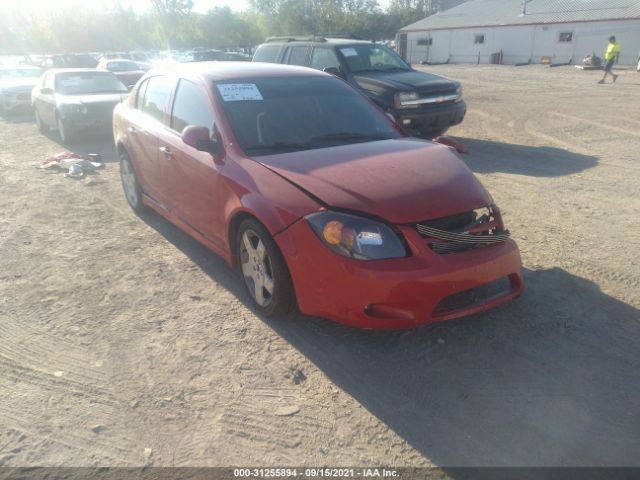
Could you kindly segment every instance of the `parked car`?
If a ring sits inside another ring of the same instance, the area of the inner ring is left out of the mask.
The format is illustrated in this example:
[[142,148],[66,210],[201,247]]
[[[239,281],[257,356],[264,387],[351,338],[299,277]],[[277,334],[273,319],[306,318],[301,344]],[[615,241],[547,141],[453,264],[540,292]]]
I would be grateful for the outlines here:
[[114,111],[114,136],[125,197],[136,213],[149,206],[239,268],[256,310],[267,316],[287,312],[297,303],[300,311],[363,327],[398,328],[457,317],[491,308],[519,295],[523,287],[519,251],[504,228],[500,212],[485,189],[451,148],[408,136],[383,111],[344,82],[326,73],[299,67],[237,62],[186,64],[184,68],[151,70]]
[[91,54],[57,54],[55,55],[49,55],[45,56],[42,62],[42,68],[95,68],[98,62]]
[[82,131],[111,125],[113,110],[116,105],[128,96],[128,88],[111,72],[92,69],[51,69],[45,73],[32,91],[31,99],[35,114],[35,120],[39,131],[44,134],[52,128],[57,130],[63,143],[72,143]]
[[110,71],[114,73],[119,80],[128,87],[132,87],[143,76],[145,72],[137,62],[125,59],[103,59],[97,64],[97,69]]
[[30,107],[31,103],[31,91],[38,81],[42,73],[40,68],[32,66],[20,65],[14,66],[0,66],[0,113],[8,113]]
[[219,50],[195,50],[187,53],[185,61],[190,62],[218,61],[226,60],[226,53]]
[[466,106],[462,96],[462,87],[460,83],[437,75],[416,71],[392,50],[383,45],[349,38],[324,38],[302,39],[294,37],[273,37],[258,47],[253,58],[253,62],[271,62],[307,66],[336,75],[364,93],[387,112],[393,115],[402,126],[418,134],[430,137],[441,135],[450,127],[462,123],[466,112]]

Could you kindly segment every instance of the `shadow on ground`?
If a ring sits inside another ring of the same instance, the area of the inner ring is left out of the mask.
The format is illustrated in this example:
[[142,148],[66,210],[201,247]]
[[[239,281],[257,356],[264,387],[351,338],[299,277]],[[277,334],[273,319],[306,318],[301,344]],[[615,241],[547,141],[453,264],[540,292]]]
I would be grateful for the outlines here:
[[69,144],[62,143],[56,131],[49,131],[46,135],[51,141],[57,143],[60,147],[61,151],[69,151],[81,154],[88,154],[93,153],[102,155],[102,161],[106,163],[117,162],[118,160],[116,153],[112,133],[107,130],[97,130],[84,132],[78,135],[76,140]]
[[596,166],[598,162],[597,157],[573,153],[562,149],[550,147],[539,147],[514,144],[460,137],[454,137],[467,146],[470,152],[463,157],[469,167],[476,173],[494,173],[498,172],[539,177],[553,177],[574,174]]
[[[438,466],[533,466],[640,465],[640,417],[638,413],[640,385],[640,311],[601,292],[594,283],[557,268],[537,271],[525,269],[525,296],[495,310],[464,319],[426,326],[411,331],[389,332],[361,331],[320,319],[298,315],[277,319],[261,319],[323,371],[331,380]],[[203,271],[250,306],[239,276],[225,262],[156,214],[146,214],[143,219],[195,262]]]

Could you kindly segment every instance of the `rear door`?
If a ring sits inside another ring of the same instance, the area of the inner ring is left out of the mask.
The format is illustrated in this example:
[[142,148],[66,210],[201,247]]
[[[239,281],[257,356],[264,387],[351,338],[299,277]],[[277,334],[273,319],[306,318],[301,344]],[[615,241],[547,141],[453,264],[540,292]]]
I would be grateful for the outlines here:
[[164,130],[172,84],[171,80],[165,76],[155,76],[148,79],[142,84],[137,92],[135,108],[130,111],[127,133],[129,152],[131,156],[145,194],[164,209],[168,208],[167,160],[159,153],[159,137]]
[[178,84],[174,96],[169,125],[160,138],[160,155],[165,157],[168,177],[170,181],[170,207],[181,220],[205,238],[223,248],[225,231],[220,203],[219,174],[220,162],[216,163],[211,154],[197,150],[182,141],[181,134],[185,127],[192,125],[208,127],[211,135],[215,135],[215,118],[209,94],[204,87],[189,80],[181,79]]

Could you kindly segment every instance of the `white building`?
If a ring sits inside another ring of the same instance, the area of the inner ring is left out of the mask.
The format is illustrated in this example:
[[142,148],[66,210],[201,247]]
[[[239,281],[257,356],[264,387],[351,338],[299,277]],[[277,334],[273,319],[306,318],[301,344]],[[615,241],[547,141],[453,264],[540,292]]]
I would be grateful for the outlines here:
[[640,0],[529,0],[525,3],[521,0],[471,0],[463,4],[426,18],[401,29],[397,37],[398,52],[410,63],[426,62],[431,63],[495,63],[501,53],[503,64],[533,63],[550,62],[579,64],[586,55],[594,52],[602,58],[610,35],[614,35],[622,48],[618,64],[637,64],[640,47]]

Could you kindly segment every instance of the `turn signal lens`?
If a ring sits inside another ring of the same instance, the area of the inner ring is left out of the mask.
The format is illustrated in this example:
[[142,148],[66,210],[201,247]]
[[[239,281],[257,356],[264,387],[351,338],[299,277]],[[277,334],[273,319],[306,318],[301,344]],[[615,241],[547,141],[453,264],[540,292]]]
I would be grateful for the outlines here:
[[323,236],[325,241],[331,245],[337,245],[341,243],[344,225],[338,221],[334,220],[328,222],[325,226],[323,230]]

